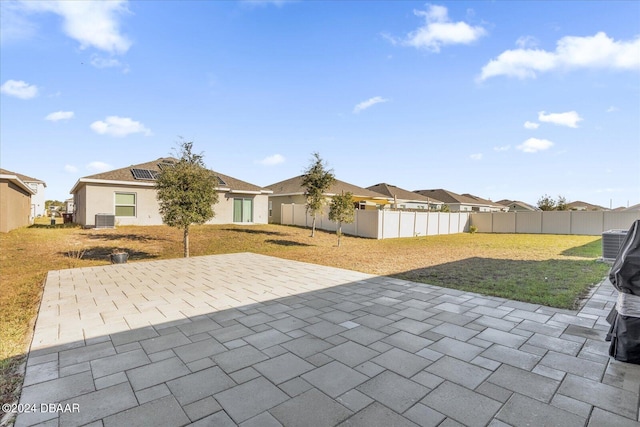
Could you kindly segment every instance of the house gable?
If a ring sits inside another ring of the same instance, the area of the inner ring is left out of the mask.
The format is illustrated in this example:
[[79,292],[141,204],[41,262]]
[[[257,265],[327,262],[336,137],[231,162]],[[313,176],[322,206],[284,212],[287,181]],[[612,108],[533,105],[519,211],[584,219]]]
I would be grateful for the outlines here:
[[498,211],[503,210],[504,207],[496,204],[488,200],[469,194],[462,194],[462,195],[443,189],[431,189],[427,190],[416,190],[415,192],[424,196],[433,197],[448,205],[452,211]]

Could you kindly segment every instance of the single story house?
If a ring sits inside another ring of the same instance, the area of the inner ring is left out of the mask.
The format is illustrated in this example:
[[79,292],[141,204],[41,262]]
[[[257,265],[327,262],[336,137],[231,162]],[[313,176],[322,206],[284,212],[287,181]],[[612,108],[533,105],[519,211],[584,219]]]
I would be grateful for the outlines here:
[[[74,221],[86,227],[96,227],[96,216],[113,216],[116,225],[159,225],[163,223],[159,210],[159,204],[156,197],[155,178],[163,167],[169,167],[178,160],[174,158],[161,158],[152,161],[80,178],[69,192],[73,195]],[[218,202],[214,207],[215,217],[207,223],[211,224],[250,223],[268,223],[268,197],[270,191],[260,187],[217,172],[212,172],[218,177]]]
[[491,201],[469,194],[462,194],[462,195],[443,189],[430,189],[428,190],[417,190],[414,192],[424,196],[436,199],[441,201],[449,207],[450,212],[497,212],[506,210],[505,206],[499,205]]
[[[298,176],[266,186],[272,193],[269,197],[269,223],[281,223],[281,205],[286,204],[306,204],[305,190],[302,185],[303,175]],[[340,194],[348,192],[352,193],[355,204],[357,209],[380,209],[391,203],[386,195],[335,179],[334,183],[325,194],[328,203],[334,195]]]
[[30,225],[33,219],[32,198],[36,194],[36,190],[21,178],[23,175],[0,168],[0,232],[7,232],[17,228]]
[[380,183],[375,185],[367,187],[367,189],[380,193],[388,197],[392,204],[388,206],[397,209],[415,209],[433,211],[440,210],[444,203],[434,198],[427,197],[417,193],[409,191],[387,183]]
[[567,210],[576,211],[607,211],[610,209],[597,205],[596,205],[581,201],[574,201],[567,204]]
[[504,199],[497,202],[496,203],[503,206],[507,207],[509,212],[528,212],[541,211],[538,207],[528,204],[524,202]]

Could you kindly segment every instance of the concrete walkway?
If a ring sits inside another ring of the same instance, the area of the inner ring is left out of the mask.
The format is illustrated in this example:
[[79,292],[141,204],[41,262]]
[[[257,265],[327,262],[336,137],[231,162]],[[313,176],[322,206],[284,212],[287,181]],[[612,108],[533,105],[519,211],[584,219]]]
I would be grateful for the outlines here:
[[604,319],[615,302],[616,290],[602,283],[579,313],[343,270],[245,253],[55,271],[49,272],[28,361],[21,401],[23,413],[18,416],[15,426],[164,426],[332,426],[337,425],[370,426],[639,426],[640,366],[610,360],[604,338],[608,325]]

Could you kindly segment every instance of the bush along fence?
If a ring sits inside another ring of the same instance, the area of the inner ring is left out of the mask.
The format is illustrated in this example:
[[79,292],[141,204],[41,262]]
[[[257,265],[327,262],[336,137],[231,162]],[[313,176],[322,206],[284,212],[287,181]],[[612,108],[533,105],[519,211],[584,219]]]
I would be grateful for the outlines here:
[[[362,210],[356,209],[354,223],[342,225],[342,232],[349,235],[378,239],[461,233],[469,230],[470,213],[453,213],[388,210]],[[305,205],[299,204],[281,204],[281,224],[286,225],[292,225],[310,227],[312,223],[312,217],[306,213]],[[316,217],[316,228],[334,232],[338,228],[336,223],[328,219],[328,208]]]
[[629,229],[635,220],[640,219],[640,211],[543,211],[539,212],[507,212],[475,213],[471,216],[470,225],[477,227],[477,232],[490,233],[513,233],[546,234],[589,235],[600,235],[606,231],[614,229]]

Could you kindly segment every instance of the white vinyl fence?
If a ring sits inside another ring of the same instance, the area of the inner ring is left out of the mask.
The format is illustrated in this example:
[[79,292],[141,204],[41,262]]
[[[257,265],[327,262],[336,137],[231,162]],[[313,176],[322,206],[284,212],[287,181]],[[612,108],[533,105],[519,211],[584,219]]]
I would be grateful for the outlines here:
[[[379,239],[460,233],[468,231],[470,213],[453,213],[377,210],[362,210],[356,209],[354,222],[350,224],[342,224],[343,233],[356,236]],[[310,227],[313,220],[311,216],[306,213],[305,205],[299,204],[281,204],[281,224],[286,225],[292,225]],[[328,219],[328,207],[316,219],[316,228],[335,232],[338,224]]]
[[471,216],[470,225],[478,227],[478,232],[491,233],[519,233],[542,234],[600,235],[606,231],[614,229],[629,229],[634,221],[640,219],[640,211],[546,211],[542,212],[507,212],[475,213]]

